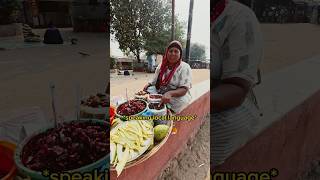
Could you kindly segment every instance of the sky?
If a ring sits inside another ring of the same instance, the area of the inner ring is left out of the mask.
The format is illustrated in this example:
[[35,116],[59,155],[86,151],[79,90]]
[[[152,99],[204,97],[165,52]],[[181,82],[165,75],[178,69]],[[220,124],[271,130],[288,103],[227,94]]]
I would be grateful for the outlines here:
[[[206,58],[210,58],[210,23],[209,19],[210,13],[210,0],[194,0],[193,13],[192,23],[191,38],[191,43],[198,43],[204,45],[206,48]],[[187,29],[188,25],[187,24],[188,20],[190,0],[175,0],[175,12],[179,19],[181,21],[185,22],[186,26],[185,27],[185,40],[187,37]],[[118,48],[119,46],[117,42],[111,36],[110,46],[111,56],[121,57],[124,56],[120,49]]]

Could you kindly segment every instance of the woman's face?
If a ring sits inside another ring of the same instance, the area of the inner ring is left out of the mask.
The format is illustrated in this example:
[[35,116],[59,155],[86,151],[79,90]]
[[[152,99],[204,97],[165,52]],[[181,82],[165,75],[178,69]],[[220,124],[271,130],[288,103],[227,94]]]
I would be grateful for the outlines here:
[[170,64],[174,64],[178,62],[180,58],[180,51],[179,49],[175,47],[171,47],[168,52],[168,60]]

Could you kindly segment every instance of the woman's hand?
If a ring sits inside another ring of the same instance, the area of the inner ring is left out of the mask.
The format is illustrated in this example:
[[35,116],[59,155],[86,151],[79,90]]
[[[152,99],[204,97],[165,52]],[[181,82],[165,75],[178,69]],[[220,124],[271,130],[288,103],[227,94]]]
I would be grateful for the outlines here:
[[239,78],[230,78],[225,80],[224,80],[216,87],[211,91],[211,104],[213,104],[211,111],[215,113],[217,113],[233,108],[238,107],[242,104],[246,97],[250,89],[250,83],[246,80]]
[[143,91],[147,91],[148,87],[152,84],[149,83],[148,84],[144,86]]
[[161,100],[161,104],[165,104],[169,103],[172,97],[172,95],[170,91],[167,92],[163,95]]

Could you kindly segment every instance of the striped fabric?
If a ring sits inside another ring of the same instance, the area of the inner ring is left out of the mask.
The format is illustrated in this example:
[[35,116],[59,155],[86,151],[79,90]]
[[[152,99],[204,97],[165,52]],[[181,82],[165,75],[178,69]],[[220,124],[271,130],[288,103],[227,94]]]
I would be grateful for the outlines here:
[[212,125],[210,129],[211,133],[211,142],[212,146],[211,151],[211,165],[215,166],[223,163],[227,157],[228,157],[236,150],[246,143],[247,140],[253,136],[254,132],[254,128],[258,121],[259,116],[256,107],[248,97],[240,107],[220,113],[213,114],[212,120]]
[[[257,74],[258,67],[262,59],[262,41],[261,32],[259,28],[259,24],[253,12],[247,7],[237,2],[229,0],[224,11],[211,26],[211,58],[213,62],[211,64],[211,80],[218,80],[236,77],[244,79],[250,83],[253,89],[258,79]],[[255,100],[251,90],[243,104],[236,108],[227,110],[223,112],[217,113],[211,115],[211,124],[210,128],[211,134],[210,142],[211,158],[211,165],[216,166],[221,164],[233,153],[249,140],[253,135],[255,127],[259,120],[259,112],[254,100]]]
[[33,37],[40,37],[32,32],[32,28],[27,24],[23,24],[23,25],[22,29],[24,38]]

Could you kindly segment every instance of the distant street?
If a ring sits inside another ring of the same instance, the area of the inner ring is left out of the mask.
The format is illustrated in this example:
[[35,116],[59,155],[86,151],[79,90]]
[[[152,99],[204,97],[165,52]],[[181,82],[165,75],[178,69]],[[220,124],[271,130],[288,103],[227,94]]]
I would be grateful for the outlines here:
[[[48,117],[52,116],[50,99],[49,83],[54,82],[56,87],[57,111],[59,115],[64,115],[69,114],[74,111],[75,101],[75,85],[78,81],[81,87],[83,96],[95,93],[99,91],[104,91],[109,77],[107,71],[107,38],[105,34],[101,33],[96,34],[92,33],[74,33],[69,29],[62,30],[65,41],[65,45],[45,45],[41,43],[33,44],[27,44],[23,42],[21,38],[11,39],[6,38],[0,41],[0,48],[6,48],[0,52],[0,81],[1,79],[0,90],[1,94],[0,99],[0,117],[5,117],[9,114],[11,110],[33,106],[37,106],[41,107]],[[78,45],[71,45],[69,40],[71,37],[78,39]],[[43,30],[38,30],[38,34],[43,34]],[[90,55],[82,55],[78,52],[82,52]]]

